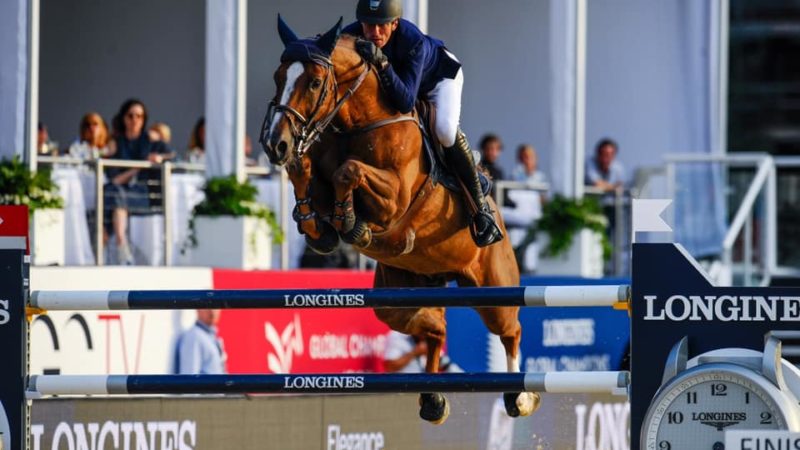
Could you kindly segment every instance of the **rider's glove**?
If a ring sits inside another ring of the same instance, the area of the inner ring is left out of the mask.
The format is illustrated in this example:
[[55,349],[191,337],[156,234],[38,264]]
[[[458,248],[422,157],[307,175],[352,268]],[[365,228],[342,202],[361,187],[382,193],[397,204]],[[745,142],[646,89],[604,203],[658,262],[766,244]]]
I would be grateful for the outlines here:
[[382,71],[388,64],[388,58],[383,53],[373,42],[366,40],[360,40],[356,42],[356,49],[360,56],[366,61]]

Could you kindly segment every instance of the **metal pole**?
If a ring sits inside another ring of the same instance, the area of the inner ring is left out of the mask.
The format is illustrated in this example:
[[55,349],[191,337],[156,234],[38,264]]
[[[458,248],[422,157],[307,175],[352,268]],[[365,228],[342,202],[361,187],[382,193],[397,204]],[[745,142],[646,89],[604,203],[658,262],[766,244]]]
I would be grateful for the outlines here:
[[777,168],[773,165],[766,183],[765,210],[765,218],[764,222],[766,238],[764,244],[764,251],[762,255],[764,270],[764,277],[767,284],[771,281],[771,277],[777,266]]
[[104,165],[102,159],[97,159],[95,166],[95,192],[96,196],[95,229],[95,234],[96,262],[99,267],[104,265],[103,225],[104,211],[103,185]]
[[753,265],[752,232],[752,214],[749,214],[746,219],[744,226],[743,249],[743,259],[744,267],[743,282],[744,286],[752,286]]
[[585,146],[586,82],[587,19],[587,0],[576,0],[575,55],[575,96],[574,119],[574,135],[573,139],[574,147],[574,188],[575,198],[579,199],[584,196]]
[[40,17],[40,0],[28,0],[28,36],[29,45],[28,52],[27,91],[26,102],[27,122],[26,141],[27,151],[23,150],[23,155],[27,155],[27,160],[30,170],[37,171],[38,148],[39,94]]
[[173,167],[171,162],[167,161],[162,164],[162,202],[164,222],[164,237],[163,241],[164,247],[164,266],[172,266],[173,243],[172,228],[173,219],[172,214],[173,207],[172,202],[172,196],[171,179]]

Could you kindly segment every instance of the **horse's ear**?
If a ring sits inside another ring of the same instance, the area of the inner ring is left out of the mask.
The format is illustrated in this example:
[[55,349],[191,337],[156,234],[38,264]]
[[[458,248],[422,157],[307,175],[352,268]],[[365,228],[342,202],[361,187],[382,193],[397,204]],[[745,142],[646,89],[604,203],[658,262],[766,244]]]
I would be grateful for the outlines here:
[[342,27],[343,17],[340,18],[336,25],[331,29],[323,35],[319,37],[316,44],[318,48],[323,51],[328,55],[332,53],[335,47],[339,37],[342,31]]
[[278,16],[278,30],[282,43],[286,46],[298,40],[298,38],[288,25],[285,23],[280,14]]

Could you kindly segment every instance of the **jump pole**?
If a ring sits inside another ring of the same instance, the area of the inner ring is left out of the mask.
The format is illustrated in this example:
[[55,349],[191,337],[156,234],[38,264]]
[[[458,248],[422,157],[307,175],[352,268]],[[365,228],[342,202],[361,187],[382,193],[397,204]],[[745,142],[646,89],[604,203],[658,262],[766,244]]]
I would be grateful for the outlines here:
[[35,310],[108,310],[198,309],[276,309],[299,308],[361,308],[444,307],[582,307],[601,306],[627,309],[630,296],[630,285],[587,285],[577,286],[484,287],[480,288],[412,288],[281,290],[191,290],[33,291],[28,305]]
[[38,398],[44,395],[122,395],[145,394],[244,394],[248,393],[319,394],[455,392],[504,392],[595,393],[626,395],[630,377],[628,371],[577,372],[516,373],[368,374],[315,374],[297,375],[291,374],[253,375],[35,375],[31,377],[26,393],[28,398]]

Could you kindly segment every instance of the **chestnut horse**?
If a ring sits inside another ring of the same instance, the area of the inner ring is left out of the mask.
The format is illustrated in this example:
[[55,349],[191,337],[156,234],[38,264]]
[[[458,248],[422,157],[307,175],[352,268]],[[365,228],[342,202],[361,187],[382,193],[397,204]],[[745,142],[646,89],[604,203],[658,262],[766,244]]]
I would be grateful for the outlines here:
[[[519,284],[518,266],[508,239],[484,248],[475,246],[468,230],[469,211],[462,196],[432,182],[423,146],[422,134],[415,118],[400,114],[389,105],[381,91],[376,73],[354,50],[355,37],[340,34],[341,20],[333,29],[315,39],[298,39],[279,16],[279,33],[285,46],[282,62],[274,75],[277,91],[262,128],[261,141],[272,164],[285,165],[298,203],[293,214],[310,247],[322,253],[333,251],[340,239],[353,244],[357,250],[378,262],[374,282],[374,287],[439,287],[454,279],[461,286],[515,286]],[[375,309],[376,316],[394,330],[424,338],[428,347],[426,372],[437,372],[446,332],[444,308]],[[521,328],[516,307],[475,308],[489,330],[500,337],[507,356],[508,371],[519,372],[519,348]],[[443,423],[449,413],[449,405],[444,395],[420,394],[421,417],[433,423]],[[507,413],[512,416],[528,415],[535,411],[540,401],[538,393],[505,393],[504,397]]]

